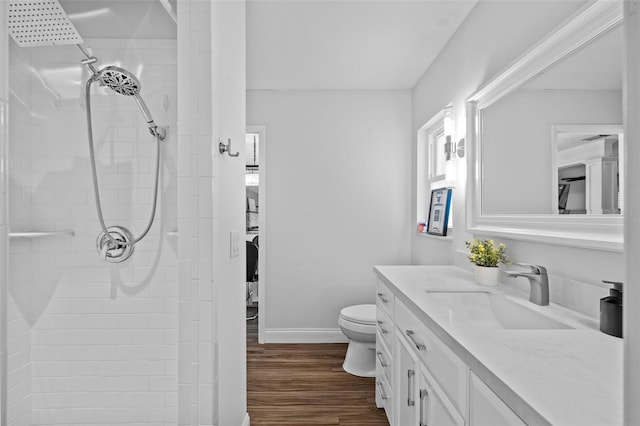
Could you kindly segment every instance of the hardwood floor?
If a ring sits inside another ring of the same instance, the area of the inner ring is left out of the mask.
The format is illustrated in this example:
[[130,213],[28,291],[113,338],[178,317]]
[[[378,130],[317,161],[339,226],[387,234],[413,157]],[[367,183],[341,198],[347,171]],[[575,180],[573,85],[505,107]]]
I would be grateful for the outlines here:
[[341,367],[346,350],[347,344],[272,344],[258,345],[257,340],[257,320],[247,322],[247,353],[248,409],[252,426],[272,426],[311,425],[315,426],[334,425],[367,426],[388,425],[384,411],[375,407],[374,378],[364,378],[356,377],[344,372]]

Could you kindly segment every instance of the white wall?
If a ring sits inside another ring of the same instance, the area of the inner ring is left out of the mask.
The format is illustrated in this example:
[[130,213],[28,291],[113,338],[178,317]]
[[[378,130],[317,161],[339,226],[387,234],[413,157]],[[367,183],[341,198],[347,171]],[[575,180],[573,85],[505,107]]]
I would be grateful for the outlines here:
[[[457,139],[465,136],[465,99],[482,85],[565,20],[586,3],[579,1],[555,2],[523,1],[514,2],[500,1],[481,1],[475,7],[431,67],[427,70],[413,90],[413,133],[415,154],[415,135],[418,128],[449,103],[454,103]],[[597,316],[598,298],[606,294],[606,289],[600,286],[600,279],[624,280],[624,261],[622,253],[603,252],[595,250],[585,250],[512,241],[507,241],[508,253],[514,261],[543,264],[549,269],[552,300],[567,305],[579,305],[580,310]],[[452,242],[443,242],[414,235],[412,242],[412,261],[417,264],[435,264],[439,260],[432,255],[448,244],[454,252],[452,263],[467,268],[471,266],[466,257],[465,241],[472,237],[465,233],[465,215],[454,215],[454,234]],[[457,180],[454,195],[454,208],[457,213],[465,210],[466,172],[467,157],[457,160]]]
[[247,91],[247,124],[266,126],[267,206],[265,239],[269,242],[266,257],[266,336],[267,340],[341,339],[336,322],[340,309],[348,305],[374,302],[376,280],[371,268],[377,264],[404,264],[410,262],[409,237],[411,228],[410,180],[410,91]]
[[180,288],[179,301],[179,426],[213,425],[232,426],[247,424],[244,298],[244,250],[236,257],[230,258],[230,230],[238,230],[244,242],[244,157],[234,158],[218,153],[218,140],[232,139],[234,147],[244,151],[245,107],[244,47],[245,25],[244,1],[218,1],[182,0],[178,8],[180,153],[178,169],[179,263]]
[[[245,64],[245,1],[214,1],[211,7],[212,28],[212,111],[214,148],[219,137],[226,143],[230,137],[232,144],[231,151],[240,152],[239,157],[232,157],[214,150],[213,201],[213,236],[214,284],[217,295],[217,306],[218,338],[215,343],[218,356],[218,386],[215,397],[220,426],[248,425],[246,398],[246,373],[245,266],[245,208],[246,204],[244,180],[245,164],[246,91]],[[230,257],[230,232],[238,232],[240,256]]]
[[177,171],[178,177],[178,231],[179,311],[178,328],[179,354],[178,377],[178,418],[176,423],[180,426],[217,425],[216,384],[218,367],[215,346],[218,328],[215,320],[216,296],[212,278],[213,270],[213,241],[211,229],[213,207],[212,196],[213,156],[211,104],[212,100],[212,83],[211,68],[206,65],[211,63],[212,53],[210,2],[195,0],[182,0],[177,11],[178,15],[178,93],[179,151]]

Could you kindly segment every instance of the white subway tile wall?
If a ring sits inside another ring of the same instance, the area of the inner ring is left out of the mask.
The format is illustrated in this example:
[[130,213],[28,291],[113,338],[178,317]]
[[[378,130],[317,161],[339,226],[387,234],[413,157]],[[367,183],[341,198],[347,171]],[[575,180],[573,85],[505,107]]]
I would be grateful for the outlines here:
[[[178,421],[179,285],[178,240],[166,233],[178,230],[177,40],[156,40],[84,39],[99,61],[98,66],[119,65],[140,76],[142,93],[157,124],[169,127],[167,140],[161,143],[162,156],[159,204],[155,222],[148,236],[137,245],[133,257],[120,265],[102,262],[94,248],[99,229],[94,199],[85,120],[86,108],[83,91],[89,73],[79,65],[82,55],[74,46],[19,48],[12,44],[10,51],[10,186],[9,221],[12,231],[74,231],[75,236],[62,235],[36,239],[12,238],[10,242],[9,292],[9,416],[11,425],[175,425]],[[155,144],[133,98],[119,95],[93,84],[91,103],[101,198],[106,225],[123,225],[139,236],[149,219],[153,199]]]
[[[29,309],[27,289],[16,285],[9,287],[10,281],[9,274],[14,268],[1,268],[7,283],[8,296],[6,301],[7,329],[7,424],[19,426],[29,426],[31,422],[31,336],[28,316],[24,310]],[[11,56],[9,79],[13,85],[11,89],[11,122],[9,128],[9,140],[21,142],[29,136],[29,119],[27,98],[28,94],[28,67],[24,66],[28,62],[29,54],[28,50],[16,50]],[[32,181],[28,171],[31,169],[29,144],[13,143],[10,149],[15,162],[7,158],[8,151],[3,150],[3,163],[9,165],[11,169],[10,173],[3,169],[2,173],[9,173],[11,188],[6,201],[13,202],[23,210],[29,199],[25,198],[28,192],[15,189],[15,182],[23,182],[30,185]],[[21,265],[29,264],[30,247],[26,241],[14,246],[10,257],[8,252],[1,252],[3,262],[17,261]],[[2,211],[8,211],[7,205],[3,204]]]
[[213,140],[211,106],[212,101],[211,66],[212,57],[211,28],[211,3],[195,0],[181,0],[178,10],[178,89],[180,94],[178,109],[180,148],[177,167],[178,201],[178,273],[180,285],[179,291],[178,366],[178,426],[218,425],[217,355],[215,351],[217,340],[217,321],[215,311],[216,295],[212,280],[213,260],[212,210]]

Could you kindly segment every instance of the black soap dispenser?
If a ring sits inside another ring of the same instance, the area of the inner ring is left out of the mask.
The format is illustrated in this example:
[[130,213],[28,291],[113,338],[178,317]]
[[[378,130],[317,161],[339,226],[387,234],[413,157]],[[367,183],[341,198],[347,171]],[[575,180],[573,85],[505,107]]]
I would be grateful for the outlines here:
[[613,285],[609,296],[600,299],[600,330],[605,333],[617,337],[623,337],[622,331],[623,307],[622,289],[623,283],[603,280],[604,283],[611,284]]

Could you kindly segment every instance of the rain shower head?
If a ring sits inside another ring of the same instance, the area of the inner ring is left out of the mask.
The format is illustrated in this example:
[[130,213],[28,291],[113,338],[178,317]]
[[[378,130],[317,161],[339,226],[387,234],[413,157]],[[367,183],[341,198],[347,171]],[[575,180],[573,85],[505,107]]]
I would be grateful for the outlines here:
[[[98,81],[101,85],[106,86],[120,94],[134,97],[143,115],[152,134],[164,140],[164,135],[160,134],[158,129],[145,103],[139,94],[141,87],[140,81],[129,71],[115,66],[108,66],[99,71],[92,65],[98,61],[80,45],[84,42],[60,4],[58,0],[9,0],[8,29],[10,34],[17,44],[22,47],[47,46],[75,44],[87,58],[81,62],[90,69],[92,76],[87,83],[88,90],[91,83]],[[5,0],[0,0],[1,4]]]
[[71,44],[82,44],[83,40],[57,0],[9,0],[8,28],[9,33],[18,45],[22,47],[47,46]]

